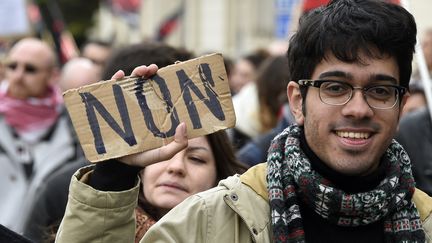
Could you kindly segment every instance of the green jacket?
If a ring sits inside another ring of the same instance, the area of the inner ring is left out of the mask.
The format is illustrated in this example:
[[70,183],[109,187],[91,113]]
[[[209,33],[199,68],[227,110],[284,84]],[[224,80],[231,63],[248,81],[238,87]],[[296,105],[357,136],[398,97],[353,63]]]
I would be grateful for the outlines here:
[[[255,242],[271,242],[271,229],[269,205],[265,178],[266,174],[266,163],[251,168],[244,174],[240,176],[233,176],[221,181],[217,187],[190,197],[173,209],[153,226],[146,234],[141,242],[224,242],[228,243]],[[136,205],[139,186],[125,192],[100,192],[93,189],[78,180],[85,181],[85,174],[89,169],[78,172],[73,178],[70,190],[70,196],[65,216],[58,232],[56,242],[110,242],[134,242],[134,217],[133,212]],[[427,235],[428,242],[432,243],[432,198],[417,189],[413,199],[420,213],[422,222]]]

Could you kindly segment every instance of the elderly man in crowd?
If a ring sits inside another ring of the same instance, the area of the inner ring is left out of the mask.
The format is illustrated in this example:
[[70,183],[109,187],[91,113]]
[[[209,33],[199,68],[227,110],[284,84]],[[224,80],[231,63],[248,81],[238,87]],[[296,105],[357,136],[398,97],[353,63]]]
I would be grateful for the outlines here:
[[57,84],[58,70],[55,54],[47,44],[35,38],[26,38],[17,42],[11,49],[7,57],[5,78],[0,87],[0,168],[0,193],[3,197],[0,201],[0,223],[17,232],[21,231],[34,200],[34,195],[49,174],[68,162],[76,159],[80,154],[68,123],[68,117],[62,115],[63,104],[61,94]]

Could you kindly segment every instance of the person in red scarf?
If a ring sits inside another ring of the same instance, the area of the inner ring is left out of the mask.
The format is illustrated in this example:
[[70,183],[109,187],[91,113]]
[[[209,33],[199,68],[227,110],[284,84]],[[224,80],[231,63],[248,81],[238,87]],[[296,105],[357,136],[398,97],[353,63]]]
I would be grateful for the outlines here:
[[63,109],[63,103],[60,91],[57,85],[58,69],[55,54],[48,44],[34,38],[24,38],[16,43],[9,52],[7,57],[5,77],[0,86],[0,168],[0,193],[3,197],[0,201],[0,223],[12,230],[20,232],[33,202],[35,193],[42,184],[47,176],[66,163],[75,159],[78,154],[77,143],[74,138],[67,115],[62,115]]

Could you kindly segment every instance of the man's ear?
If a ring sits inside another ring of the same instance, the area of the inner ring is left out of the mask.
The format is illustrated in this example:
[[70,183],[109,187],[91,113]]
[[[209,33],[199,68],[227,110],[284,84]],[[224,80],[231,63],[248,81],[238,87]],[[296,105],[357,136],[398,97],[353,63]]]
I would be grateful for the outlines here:
[[400,102],[399,111],[399,120],[402,115],[403,111],[403,109],[404,107],[407,102],[408,98],[409,98],[410,94],[408,91],[402,98]]
[[288,98],[291,111],[295,118],[297,124],[299,125],[303,125],[304,123],[304,115],[302,111],[303,99],[300,92],[300,89],[299,84],[293,81],[288,82],[287,91],[287,96]]

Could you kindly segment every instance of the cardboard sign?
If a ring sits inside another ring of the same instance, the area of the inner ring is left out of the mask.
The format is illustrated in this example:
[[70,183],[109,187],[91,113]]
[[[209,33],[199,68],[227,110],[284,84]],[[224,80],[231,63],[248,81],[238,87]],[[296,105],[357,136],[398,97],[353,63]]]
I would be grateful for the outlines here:
[[172,141],[177,126],[181,121],[186,123],[189,138],[200,136],[231,127],[235,126],[235,116],[228,84],[228,80],[221,54],[212,54],[183,62],[174,64],[161,69],[155,75],[148,79],[140,77],[127,77],[121,80],[109,80],[66,91],[64,95],[65,103],[87,159],[93,162],[105,160],[148,150],[162,146]]

